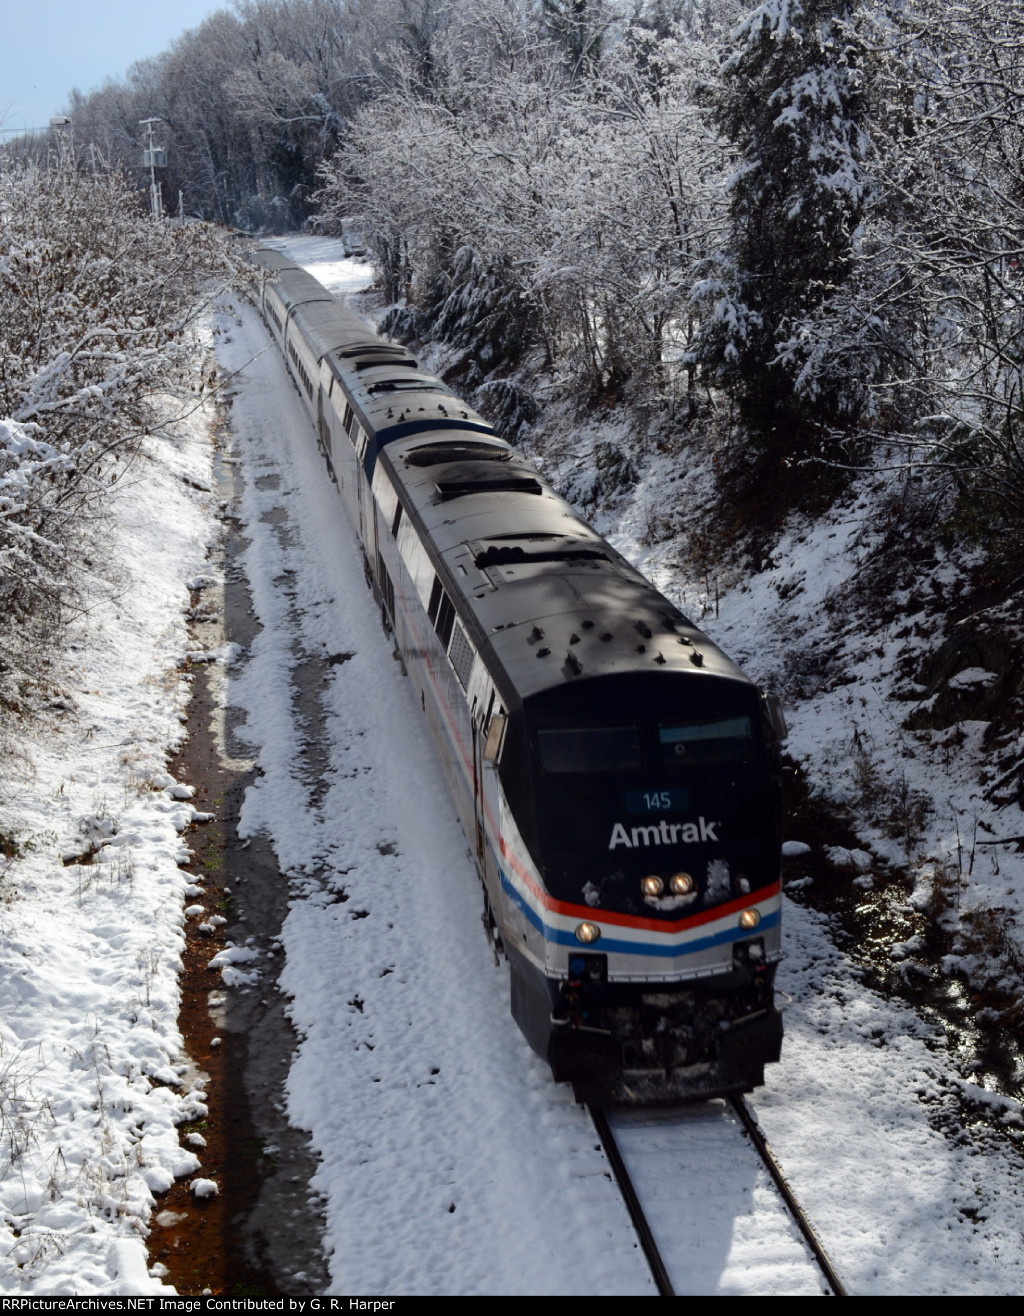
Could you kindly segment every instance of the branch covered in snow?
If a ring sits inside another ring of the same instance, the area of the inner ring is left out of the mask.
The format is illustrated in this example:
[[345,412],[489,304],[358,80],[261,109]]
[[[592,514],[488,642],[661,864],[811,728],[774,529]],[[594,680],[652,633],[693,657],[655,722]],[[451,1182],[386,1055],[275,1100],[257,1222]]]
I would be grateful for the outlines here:
[[204,225],[164,225],[146,218],[127,179],[113,170],[79,168],[69,153],[59,153],[44,163],[4,161],[0,177],[0,607],[6,622],[0,641],[0,709],[20,709],[29,686],[46,677],[61,624],[73,602],[80,573],[102,558],[103,497],[162,419],[154,397],[186,397],[196,349],[190,330],[208,301],[211,277],[228,275],[232,264],[223,241]]

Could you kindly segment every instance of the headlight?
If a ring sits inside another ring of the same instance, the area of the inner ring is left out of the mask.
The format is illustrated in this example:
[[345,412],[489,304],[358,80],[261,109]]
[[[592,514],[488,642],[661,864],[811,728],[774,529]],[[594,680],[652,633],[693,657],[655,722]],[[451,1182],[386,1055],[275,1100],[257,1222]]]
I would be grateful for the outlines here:
[[694,880],[690,874],[682,872],[674,875],[670,881],[670,888],[673,893],[679,895],[689,894],[694,888]]
[[654,875],[644,877],[641,881],[641,888],[642,894],[646,897],[656,897],[660,895],[664,888],[664,883],[660,876]]
[[747,909],[740,914],[739,922],[739,926],[745,930],[750,930],[756,928],[761,920],[761,916],[758,910],[754,909]]
[[582,922],[575,928],[575,936],[578,941],[584,944],[591,944],[597,941],[600,937],[601,931],[598,925],[590,922]]

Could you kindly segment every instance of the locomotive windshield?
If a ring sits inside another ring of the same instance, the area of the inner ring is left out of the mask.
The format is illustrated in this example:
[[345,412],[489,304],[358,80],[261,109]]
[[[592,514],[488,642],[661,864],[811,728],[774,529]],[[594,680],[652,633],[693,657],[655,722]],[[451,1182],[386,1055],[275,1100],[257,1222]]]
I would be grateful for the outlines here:
[[659,726],[658,732],[660,764],[665,767],[687,767],[703,764],[750,761],[754,754],[754,736],[752,720],[748,715],[733,718]]
[[538,750],[542,771],[553,774],[626,771],[642,768],[642,759],[639,729],[635,726],[616,727],[564,727],[539,730],[537,734]]

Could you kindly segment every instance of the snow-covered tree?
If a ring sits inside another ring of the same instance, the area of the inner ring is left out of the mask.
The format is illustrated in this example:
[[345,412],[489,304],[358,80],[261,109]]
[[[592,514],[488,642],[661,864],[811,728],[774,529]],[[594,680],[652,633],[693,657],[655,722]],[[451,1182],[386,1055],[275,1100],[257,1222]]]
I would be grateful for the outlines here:
[[570,79],[549,40],[496,0],[489,11],[466,7],[435,46],[434,82],[424,94],[413,63],[397,54],[387,76],[388,88],[352,119],[345,147],[325,166],[320,200],[327,223],[355,210],[365,217],[390,299],[409,296],[417,307],[419,328],[464,350],[470,384],[499,367],[509,370],[533,349],[579,398],[628,389],[651,409],[675,402],[681,378],[692,410],[693,367],[682,362],[696,326],[688,292],[696,269],[712,249],[718,232],[723,156],[696,100],[695,87],[711,68],[708,45],[658,37],[647,28],[630,29],[586,79]]
[[862,319],[886,368],[875,388],[876,413],[886,420],[889,440],[897,438],[904,458],[950,475],[972,524],[988,517],[1001,550],[1019,565],[1024,558],[1019,529],[1024,522],[1024,53],[1024,14],[1014,0],[980,0],[950,5],[918,0],[892,28],[889,53],[878,79],[875,135],[880,196],[869,212],[858,274]]
[[224,276],[230,263],[223,243],[206,226],[153,224],[121,174],[100,167],[78,168],[68,152],[44,164],[3,162],[0,171],[0,615],[0,711],[19,708],[26,690],[46,676],[59,627],[75,597],[79,574],[93,557],[101,561],[103,495],[159,421],[155,395],[181,390],[195,357],[189,330],[206,299],[202,288],[215,271]]
[[1024,523],[1024,411],[1024,286],[1019,273],[1024,256],[1024,60],[1024,16],[1013,0],[974,0],[957,6],[919,0],[894,12],[876,12],[862,31],[871,54],[863,84],[871,182],[850,248],[849,272],[843,283],[805,315],[779,353],[780,362],[793,371],[798,395],[846,373],[846,396],[857,404],[841,418],[853,464],[886,462],[897,469],[929,475],[935,492],[932,503],[988,539],[991,548],[1021,564],[1019,525]]
[[735,30],[716,96],[717,120],[736,153],[735,170],[728,186],[731,233],[724,253],[696,292],[710,309],[700,350],[701,357],[736,400],[740,420],[757,447],[782,459],[814,452],[822,429],[855,413],[860,399],[841,369],[806,369],[816,343],[802,328],[845,282],[851,269],[852,245],[869,190],[863,164],[869,142],[864,130],[861,82],[863,51],[852,33],[853,0],[765,0]]

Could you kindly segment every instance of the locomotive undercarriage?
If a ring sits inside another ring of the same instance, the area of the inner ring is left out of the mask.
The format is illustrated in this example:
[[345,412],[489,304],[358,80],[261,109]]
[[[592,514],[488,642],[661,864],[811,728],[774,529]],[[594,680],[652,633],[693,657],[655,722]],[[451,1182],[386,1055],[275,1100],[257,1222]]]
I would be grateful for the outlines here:
[[653,1105],[749,1092],[763,1083],[764,1065],[779,1060],[783,1021],[773,1002],[774,966],[751,960],[749,942],[736,947],[732,971],[695,983],[653,985],[606,982],[604,956],[573,956],[577,972],[565,982],[550,982],[513,956],[512,971],[513,1013],[535,1051],[549,1061],[555,1081],[570,1081],[579,1100],[604,1105]]

